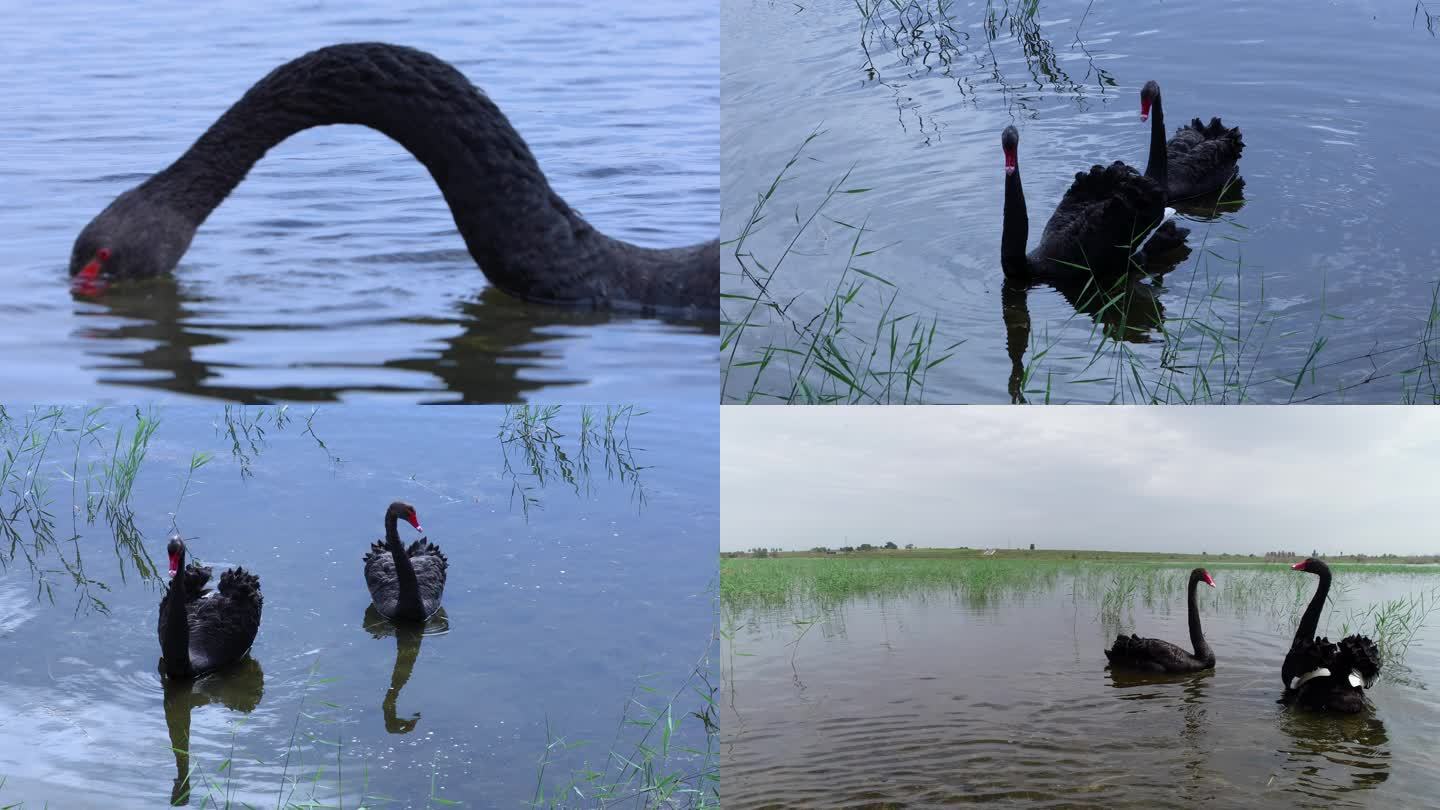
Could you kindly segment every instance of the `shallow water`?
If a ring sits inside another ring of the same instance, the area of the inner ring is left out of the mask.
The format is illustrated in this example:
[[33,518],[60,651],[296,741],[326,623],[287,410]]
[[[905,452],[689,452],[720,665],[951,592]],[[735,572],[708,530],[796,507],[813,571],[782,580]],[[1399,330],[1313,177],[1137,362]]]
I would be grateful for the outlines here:
[[[60,541],[38,558],[56,600],[36,599],[37,579],[22,552],[8,558],[0,592],[0,805],[150,808],[167,802],[183,767],[170,747],[189,750],[196,807],[206,794],[261,806],[307,799],[319,768],[318,800],[358,807],[360,794],[392,797],[397,807],[423,807],[429,793],[474,807],[517,805],[533,797],[548,734],[582,746],[553,750],[542,781],[550,797],[584,764],[603,771],[605,754],[641,739],[639,726],[616,732],[637,681],[657,691],[635,696],[645,706],[663,706],[705,653],[712,626],[717,514],[715,406],[706,409],[665,408],[631,418],[622,453],[578,445],[579,409],[563,408],[554,423],[569,436],[540,450],[544,482],[530,473],[533,457],[496,439],[501,408],[400,409],[358,405],[319,412],[310,434],[301,412],[283,427],[267,417],[230,420],[266,432],[254,448],[241,427],[237,456],[220,407],[164,409],[131,498],[144,550],[161,562],[172,511],[196,556],[217,568],[241,564],[260,576],[265,608],[250,663],[167,696],[157,673],[156,613],[161,591],[127,562],[122,580],[107,519],[86,524],[83,460],[77,501],[65,479],[74,453],[69,433],[56,435],[42,473]],[[428,535],[450,559],[442,613],[419,638],[370,615],[360,558],[381,534],[384,508],[397,497],[414,503]],[[108,613],[85,607],[61,563],[76,547]],[[676,703],[675,745],[706,747],[706,734],[686,713],[699,705],[687,689]],[[669,767],[689,773],[703,770],[700,756],[675,755]],[[197,450],[216,454],[185,487],[190,460]],[[124,408],[101,414],[111,425],[132,422]],[[621,460],[644,468],[622,480],[617,471]],[[573,485],[562,473],[554,448],[565,452]],[[67,540],[76,502],[78,546]],[[27,412],[11,407],[12,425],[22,425]],[[235,762],[228,785],[220,765]]]
[[[836,287],[856,233],[837,222],[868,227],[856,266],[894,282],[901,292],[892,312],[938,318],[936,349],[961,341],[954,357],[928,372],[924,397],[931,402],[1008,402],[1022,384],[1028,401],[1222,400],[1388,402],[1437,396],[1437,377],[1403,374],[1424,361],[1426,325],[1440,277],[1440,247],[1426,214],[1440,165],[1433,143],[1440,43],[1412,18],[1413,5],[1342,1],[1310,15],[1276,4],[1091,4],[1083,0],[1042,3],[1033,25],[1000,18],[1007,4],[823,0],[803,5],[724,0],[722,239],[739,236],[756,200],[813,130],[820,129],[766,210],[768,218],[744,246],[762,265],[779,267],[770,293],[803,327]],[[999,260],[1003,188],[1000,131],[1012,122],[1021,130],[1020,161],[1029,208],[1032,245],[1076,172],[1120,158],[1143,170],[1150,128],[1139,120],[1138,88],[1153,77],[1163,85],[1168,130],[1203,115],[1243,128],[1244,206],[1210,221],[1189,216],[1191,254],[1156,287],[1166,327],[1131,330],[1122,348],[1101,341],[1117,311],[1084,314],[1049,286],[1003,300]],[[762,345],[808,343],[762,311],[736,358],[749,359]],[[882,287],[872,281],[849,313],[854,334],[872,344]],[[779,262],[803,221],[848,170],[843,188],[869,191],[837,195]],[[729,254],[721,266],[725,291],[755,293]],[[761,392],[788,391],[788,369],[777,361],[762,379]],[[726,400],[746,398],[754,373],[736,372],[727,383]],[[873,5],[885,10],[868,24],[857,7]],[[982,23],[988,8],[998,17],[993,40]],[[1295,387],[1294,373],[1308,366],[1315,374]],[[726,314],[737,321],[745,308],[727,301]]]
[[6,66],[0,86],[13,111],[0,124],[0,259],[7,294],[0,304],[0,390],[74,399],[189,394],[245,401],[381,398],[409,401],[513,401],[545,391],[588,400],[696,395],[714,401],[714,324],[588,314],[519,303],[489,287],[460,240],[448,209],[428,172],[399,145],[364,127],[325,127],[302,132],[274,148],[201,227],[172,280],[112,294],[97,302],[72,298],[65,282],[70,247],[78,231],[115,196],[176,159],[247,88],[273,68],[316,47],[341,41],[387,41],[419,47],[451,62],[494,99],[527,142],[557,191],[602,231],[647,246],[684,245],[715,238],[718,204],[718,35],[715,8],[674,0],[617,8],[564,0],[479,11],[467,3],[221,4],[147,3],[143,11],[96,21],[93,3],[51,2],[0,20]]
[[[1004,801],[1031,806],[1157,807],[1180,803],[1227,807],[1322,805],[1336,807],[1422,806],[1430,802],[1440,768],[1432,752],[1440,721],[1431,674],[1440,663],[1440,626],[1426,626],[1415,639],[1402,668],[1391,668],[1371,692],[1372,711],[1354,716],[1314,715],[1280,706],[1279,666],[1295,626],[1291,611],[1225,601],[1220,590],[1201,594],[1203,627],[1219,661],[1213,671],[1192,676],[1132,678],[1111,676],[1103,652],[1118,630],[1187,643],[1184,595],[1136,602],[1119,625],[1102,617],[1100,601],[1065,576],[1020,596],[976,600],[951,592],[851,599],[829,611],[812,606],[726,610],[725,625],[739,627],[721,649],[725,667],[721,757],[727,805],[739,808],[845,807],[894,808]],[[1334,636],[1352,609],[1440,584],[1434,576],[1339,576],[1351,589],[1334,597],[1320,628]],[[1225,569],[1212,569],[1223,591]],[[796,619],[821,619],[807,630]]]

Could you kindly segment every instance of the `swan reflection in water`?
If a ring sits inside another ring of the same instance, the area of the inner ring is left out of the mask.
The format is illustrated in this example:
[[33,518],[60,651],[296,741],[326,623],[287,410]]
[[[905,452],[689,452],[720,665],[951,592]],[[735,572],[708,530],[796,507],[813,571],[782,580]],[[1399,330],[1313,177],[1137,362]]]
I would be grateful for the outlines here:
[[390,685],[382,702],[382,709],[386,731],[393,734],[405,734],[414,730],[422,715],[418,712],[405,719],[398,715],[396,706],[399,694],[411,676],[424,636],[444,635],[449,629],[448,619],[443,606],[423,624],[391,622],[379,613],[373,605],[367,606],[362,625],[376,640],[392,635],[396,641],[396,654]]
[[[217,302],[166,276],[114,286],[103,296],[78,305],[91,362],[102,383],[222,398],[239,402],[332,401],[351,391],[432,393],[436,401],[512,402],[543,388],[585,384],[588,379],[565,379],[555,373],[554,349],[580,329],[627,322],[627,318],[603,312],[538,307],[519,301],[490,285],[447,317],[377,323],[381,326],[408,325],[425,332],[425,345],[411,356],[374,363],[371,371],[352,363],[336,363],[331,380],[322,367],[310,366],[290,384],[254,385],[245,365],[217,358],[235,334],[252,334],[261,339],[278,328],[263,323],[235,325]],[[694,334],[719,334],[717,325],[670,320],[671,328]],[[255,351],[254,363],[289,365],[285,359]],[[436,342],[429,337],[437,326],[449,326],[459,333]],[[423,374],[422,382],[397,385],[391,378],[411,379]],[[295,327],[300,333],[313,327]],[[269,383],[275,375],[263,375]]]
[[[1043,281],[1028,281],[1022,276],[1006,276],[1001,289],[1002,316],[1006,330],[1006,348],[1011,367],[1007,387],[1012,403],[1024,405],[1026,384],[1025,354],[1031,348],[1032,324],[1028,303],[1029,290],[1040,286],[1055,288],[1077,313],[1089,316],[1108,340],[1147,344],[1163,322],[1165,311],[1160,299],[1163,289],[1160,279],[1188,257],[1191,249],[1187,246],[1167,253],[1162,259],[1149,262],[1146,269],[1149,277],[1137,273],[1110,279],[1055,279]],[[1045,352],[1042,347],[1036,347],[1036,359]]]
[[1382,721],[1370,711],[1348,715],[1287,708],[1278,710],[1278,726],[1290,739],[1290,745],[1280,751],[1285,760],[1281,767],[1284,774],[1276,777],[1277,781],[1286,780],[1278,787],[1313,799],[1318,794],[1343,794],[1374,789],[1389,779],[1391,755],[1388,736]]
[[260,664],[252,657],[248,656],[238,663],[197,679],[165,679],[163,684],[165,717],[169,733],[170,745],[175,758],[176,770],[170,801],[173,806],[189,805],[191,790],[189,764],[191,713],[193,709],[217,703],[232,711],[248,714],[257,708],[263,697],[264,676]]

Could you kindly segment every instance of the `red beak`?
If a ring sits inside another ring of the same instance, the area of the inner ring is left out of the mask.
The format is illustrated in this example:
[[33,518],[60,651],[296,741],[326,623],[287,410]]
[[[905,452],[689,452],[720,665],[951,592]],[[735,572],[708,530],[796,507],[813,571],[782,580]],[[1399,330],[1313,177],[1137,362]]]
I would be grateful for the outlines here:
[[169,562],[168,566],[169,576],[173,578],[177,573],[179,565],[179,558],[178,554],[171,553],[173,554],[169,554]]
[[1306,570],[1306,563],[1303,561],[1292,565],[1292,570]]
[[424,531],[418,519],[418,513],[412,511],[407,517],[407,521],[418,531]]
[[1151,104],[1148,99],[1142,99],[1141,104],[1141,112],[1140,116],[1142,122],[1147,121],[1150,110]]
[[107,283],[100,276],[104,259],[98,256],[89,261],[71,281],[71,291],[77,294],[89,296],[96,296],[105,290]]
[[1004,168],[1007,175],[1012,174],[1017,170],[1017,158],[1014,151],[1007,149],[1005,152],[1005,159]]

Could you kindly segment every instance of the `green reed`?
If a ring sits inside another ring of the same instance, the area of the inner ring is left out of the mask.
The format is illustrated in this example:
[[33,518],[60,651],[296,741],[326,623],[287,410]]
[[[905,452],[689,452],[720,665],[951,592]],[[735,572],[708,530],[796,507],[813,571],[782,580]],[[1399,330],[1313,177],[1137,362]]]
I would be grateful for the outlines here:
[[[580,407],[578,433],[573,438],[560,428],[561,405],[538,407],[523,404],[507,407],[496,435],[502,451],[502,475],[512,481],[511,503],[520,505],[527,520],[531,509],[542,507],[537,493],[556,478],[582,497],[592,494],[597,456],[608,480],[627,485],[637,508],[644,508],[648,497],[641,474],[647,467],[637,461],[637,448],[631,447],[629,429],[633,419],[646,413],[630,405],[606,407],[603,414],[588,405]],[[566,438],[572,438],[575,446],[567,447]],[[511,453],[518,461],[512,465]]]
[[[900,288],[883,275],[861,266],[883,249],[866,247],[867,223],[854,224],[830,217],[825,211],[838,195],[860,195],[869,189],[849,186],[849,170],[831,184],[817,205],[803,216],[794,212],[795,231],[777,257],[758,257],[748,246],[749,239],[765,224],[776,194],[810,144],[824,133],[817,128],[805,139],[755,203],[737,238],[727,242],[739,269],[737,283],[722,293],[722,396],[742,402],[829,403],[917,403],[922,401],[928,372],[950,358],[961,343],[937,344],[938,317],[896,312]],[[799,297],[783,300],[771,287],[798,242],[823,216],[827,222],[850,232],[845,262],[817,314],[798,315],[792,310]],[[739,354],[747,332],[764,332],[764,345],[751,349],[749,356]],[[772,366],[778,371],[783,366],[784,388],[767,388]],[[730,394],[731,377],[746,379],[744,394]]]
[[[923,598],[935,594],[947,594],[977,606],[1054,590],[1063,579],[1069,581],[1072,595],[1095,604],[1097,620],[1108,626],[1124,626],[1138,601],[1151,608],[1182,603],[1191,567],[1206,567],[1218,583],[1214,591],[1202,587],[1201,611],[1223,609],[1239,615],[1257,613],[1282,637],[1293,633],[1300,614],[1315,593],[1317,578],[1290,570],[1289,565],[1243,556],[1176,555],[1111,552],[1046,552],[1000,551],[987,554],[977,549],[919,549],[824,555],[790,553],[721,558],[721,599],[731,614],[757,609],[787,611],[808,622],[815,607],[828,622],[841,604],[853,599]],[[1335,576],[1328,601],[1333,605],[1348,603],[1358,585],[1379,576],[1413,578],[1420,592],[1349,611],[1343,619],[1333,610],[1322,616],[1321,633],[1335,620],[1341,624],[1333,634],[1366,633],[1379,644],[1388,666],[1401,664],[1412,640],[1440,609],[1440,586],[1426,586],[1440,575],[1440,568],[1421,564],[1352,564],[1331,562]]]
[[[713,658],[720,632],[714,623],[704,651],[680,685],[668,694],[661,694],[646,682],[653,676],[638,677],[622,709],[613,740],[607,745],[603,760],[592,767],[587,764],[573,770],[565,784],[547,789],[546,776],[561,756],[588,745],[555,734],[547,722],[545,747],[537,765],[536,786],[530,805],[537,808],[692,808],[696,810],[717,810],[720,806],[718,687],[712,684]],[[703,734],[704,748],[676,743],[683,728],[697,727],[695,735]]]
[[[35,407],[18,417],[0,410],[0,532],[0,568],[6,570],[22,559],[35,581],[37,597],[54,603],[56,582],[68,578],[77,594],[76,609],[109,612],[103,594],[110,586],[86,572],[80,546],[81,528],[103,520],[111,531],[122,582],[132,566],[142,578],[152,576],[155,569],[145,549],[131,504],[135,483],[160,420],[154,411],[131,410],[131,419],[107,422],[100,408]],[[70,506],[59,508],[52,485],[61,480],[69,481]],[[63,518],[69,516],[68,531]]]

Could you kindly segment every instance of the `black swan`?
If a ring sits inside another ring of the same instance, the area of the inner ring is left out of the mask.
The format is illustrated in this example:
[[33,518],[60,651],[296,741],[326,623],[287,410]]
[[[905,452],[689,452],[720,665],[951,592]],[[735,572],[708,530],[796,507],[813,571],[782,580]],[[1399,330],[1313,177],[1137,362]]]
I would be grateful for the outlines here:
[[258,632],[263,604],[258,576],[237,567],[221,573],[217,592],[206,589],[212,570],[194,563],[185,565],[186,547],[179,535],[172,535],[168,544],[170,585],[160,603],[158,633],[162,654],[161,669],[168,678],[186,679],[206,674],[243,658],[252,646]]
[[[1107,167],[1096,165],[1087,172],[1078,173],[1046,225],[1039,245],[1027,254],[1028,218],[1018,163],[1019,134],[1014,126],[1006,126],[1001,138],[1005,159],[1005,191],[1001,256],[1006,275],[1012,277],[1051,279],[1105,275],[1110,277],[1144,269],[1147,255],[1158,255],[1182,246],[1189,231],[1166,219],[1174,212],[1164,207],[1161,187],[1118,160]],[[1142,239],[1155,228],[1155,233],[1143,250],[1137,249]]]
[[1294,565],[1293,569],[1316,574],[1320,581],[1316,592],[1303,614],[1292,643],[1282,665],[1282,678],[1286,691],[1286,699],[1312,709],[1353,713],[1362,711],[1365,706],[1364,692],[1374,684],[1381,667],[1381,657],[1377,645],[1367,637],[1353,634],[1336,643],[1315,635],[1319,619],[1331,582],[1330,568],[1322,561],[1312,557]]
[[1237,164],[1244,146],[1239,128],[1226,128],[1219,118],[1212,118],[1208,126],[1195,117],[1189,125],[1177,129],[1173,138],[1166,142],[1161,93],[1158,83],[1151,79],[1141,89],[1141,121],[1151,118],[1151,140],[1145,175],[1161,183],[1167,201],[1178,201],[1214,194],[1222,190],[1237,175]]
[[642,311],[719,312],[719,241],[668,249],[644,248],[600,234],[553,191],[525,142],[495,104],[455,68],[430,53],[380,42],[326,46],[282,65],[255,84],[174,163],[118,197],[83,229],[74,243],[69,269],[77,293],[98,294],[110,280],[156,276],[170,272],[186,251],[197,229],[270,148],[302,129],[329,124],[360,124],[377,130],[398,142],[423,163],[437,182],[470,253],[492,283],[511,294],[532,301]]
[[1203,636],[1196,599],[1196,587],[1202,580],[1211,587],[1215,587],[1214,581],[1204,568],[1195,568],[1190,575],[1188,585],[1188,618],[1193,654],[1171,643],[1162,640],[1129,636],[1118,636],[1112,649],[1104,651],[1113,668],[1133,671],[1163,673],[1184,673],[1201,671],[1215,667],[1215,655]]
[[374,542],[364,558],[365,579],[375,607],[382,616],[393,620],[423,622],[439,609],[445,583],[448,560],[440,549],[423,537],[415,541],[407,548],[400,541],[396,523],[402,517],[418,531],[422,531],[414,506],[398,501],[389,506],[385,515],[385,540]]

